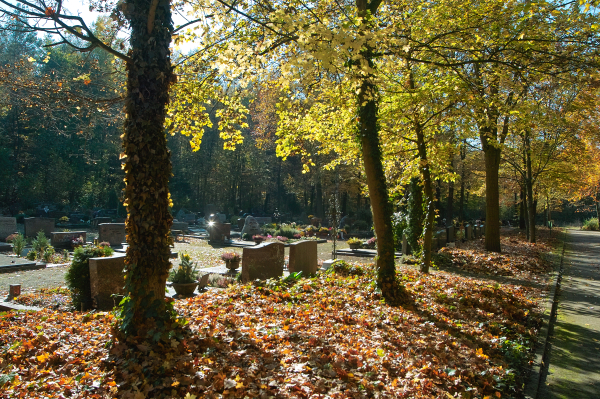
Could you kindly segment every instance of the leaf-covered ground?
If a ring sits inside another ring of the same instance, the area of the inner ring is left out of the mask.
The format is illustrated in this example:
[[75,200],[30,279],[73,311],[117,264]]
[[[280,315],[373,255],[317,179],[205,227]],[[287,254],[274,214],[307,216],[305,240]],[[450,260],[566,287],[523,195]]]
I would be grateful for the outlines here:
[[[530,353],[539,325],[538,301],[543,295],[539,289],[458,276],[439,270],[425,276],[410,267],[400,267],[399,272],[414,301],[410,306],[394,308],[384,304],[373,282],[373,267],[366,266],[364,274],[347,276],[337,273],[323,273],[314,278],[290,282],[268,282],[260,286],[248,285],[213,291],[176,303],[177,312],[189,321],[182,334],[172,336],[169,342],[156,345],[111,342],[111,327],[115,317],[110,313],[73,313],[50,309],[35,313],[3,313],[0,318],[0,397],[109,398],[182,397],[336,398],[386,397],[390,398],[519,397]],[[35,298],[37,306],[49,306],[41,299],[61,292],[38,292]]]

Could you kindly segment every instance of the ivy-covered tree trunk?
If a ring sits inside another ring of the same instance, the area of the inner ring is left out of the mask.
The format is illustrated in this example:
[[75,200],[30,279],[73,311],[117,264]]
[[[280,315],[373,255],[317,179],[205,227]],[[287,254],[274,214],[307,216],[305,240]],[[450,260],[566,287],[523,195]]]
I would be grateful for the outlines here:
[[429,273],[431,263],[432,251],[431,247],[432,245],[434,222],[435,212],[435,205],[433,193],[433,186],[431,178],[430,166],[428,161],[426,144],[424,134],[421,125],[416,124],[415,128],[416,132],[421,175],[423,182],[424,199],[426,212],[425,216],[423,234],[423,245],[420,266],[421,273]]
[[[357,98],[359,123],[358,132],[372,210],[374,227],[377,238],[377,264],[378,272],[377,283],[386,301],[391,304],[399,304],[406,301],[406,293],[396,276],[394,239],[392,221],[393,208],[389,199],[382,159],[381,147],[379,136],[378,109],[378,89],[371,74],[359,74],[360,86]],[[375,14],[381,0],[357,0],[356,5],[359,16],[363,18],[362,27],[365,33],[371,28],[372,21],[370,16]],[[374,70],[373,51],[369,46],[365,45],[361,51],[361,59],[356,66],[361,70],[367,69]]]
[[123,10],[131,25],[130,54],[131,61],[127,64],[128,80],[128,91],[125,105],[126,113],[125,130],[123,141],[125,160],[125,202],[128,212],[126,226],[128,246],[126,260],[126,289],[129,299],[124,308],[121,330],[128,335],[146,338],[150,333],[156,341],[160,334],[171,327],[172,317],[165,300],[165,289],[170,263],[170,230],[172,219],[169,210],[169,199],[168,183],[171,172],[170,154],[168,150],[164,123],[169,94],[169,87],[173,79],[169,48],[172,30],[170,2],[166,0],[126,0]]

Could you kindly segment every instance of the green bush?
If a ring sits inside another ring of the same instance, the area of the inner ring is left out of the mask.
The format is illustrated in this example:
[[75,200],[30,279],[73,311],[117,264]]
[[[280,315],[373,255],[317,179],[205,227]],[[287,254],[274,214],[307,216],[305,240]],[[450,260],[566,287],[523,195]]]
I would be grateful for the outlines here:
[[12,241],[13,247],[13,251],[17,256],[21,256],[21,254],[24,248],[26,243],[25,239],[23,235],[19,233],[14,237]]
[[300,231],[290,225],[283,225],[272,235],[275,236],[281,236],[285,237],[289,239],[293,239],[295,235],[300,234]]
[[50,246],[48,239],[43,231],[39,231],[37,235],[37,237],[32,240],[32,247],[34,251],[38,254],[42,255],[48,246]]
[[73,254],[73,259],[71,264],[65,275],[67,286],[71,292],[72,303],[75,309],[80,309],[82,304],[86,307],[91,306],[91,290],[90,283],[89,260],[90,258],[111,256],[114,252],[110,246],[89,246],[85,247],[81,246],[76,248]]
[[55,253],[54,247],[50,245],[51,246],[46,247],[42,255],[43,262],[50,263]]
[[582,227],[583,230],[597,231],[600,230],[599,222],[598,218],[592,218],[585,221]]
[[37,251],[33,250],[32,250],[27,253],[26,258],[31,261],[35,261],[37,258]]

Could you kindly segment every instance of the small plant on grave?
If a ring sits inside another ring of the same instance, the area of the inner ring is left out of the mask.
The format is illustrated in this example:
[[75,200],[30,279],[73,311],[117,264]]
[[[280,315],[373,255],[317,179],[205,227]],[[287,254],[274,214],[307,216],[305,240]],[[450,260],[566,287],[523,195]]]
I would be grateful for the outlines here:
[[267,237],[260,235],[254,235],[253,234],[252,239],[257,242],[261,242],[267,239]]
[[34,250],[31,250],[27,253],[26,258],[31,261],[35,261],[37,258],[38,252]]
[[252,235],[249,233],[244,233],[242,236],[242,240],[247,241],[251,241],[252,239]]
[[21,256],[21,254],[25,246],[26,242],[26,241],[23,235],[19,233],[20,234],[13,235],[15,236],[12,240],[13,247],[13,251],[17,256]]
[[296,239],[301,239],[303,237],[302,233],[298,234],[294,234],[293,238]]
[[86,307],[91,306],[91,294],[89,264],[89,259],[97,257],[108,257],[112,255],[114,251],[110,247],[90,246],[79,246],[74,251],[71,264],[65,275],[65,280],[71,293],[72,303],[75,309],[80,309],[82,304]]
[[276,236],[282,236],[287,238],[290,239],[294,238],[295,235],[299,234],[299,230],[296,229],[295,226],[290,225],[282,224],[280,228],[275,233]]
[[284,236],[279,236],[275,237],[278,238],[276,239],[282,242],[287,242],[288,240],[288,238]]
[[5,240],[7,243],[12,243],[16,237],[17,236],[16,232],[15,234],[12,234],[8,236]]
[[69,222],[69,218],[66,216],[64,216],[59,219],[60,223],[67,223]]
[[329,229],[326,227],[321,227],[318,232],[319,232],[320,235],[328,235],[329,233]]
[[44,262],[49,263],[51,262],[55,253],[54,247],[50,245],[51,246],[46,247],[42,255],[42,258]]
[[39,255],[42,256],[45,250],[50,244],[48,239],[43,231],[39,231],[36,237],[32,241],[32,247],[35,252]]
[[305,228],[305,231],[311,233],[316,231],[318,229],[315,226],[309,225]]
[[221,255],[221,259],[226,262],[238,262],[241,260],[241,256],[238,253],[234,252],[225,252]]
[[180,256],[180,265],[176,268],[171,269],[168,280],[175,284],[184,284],[195,283],[197,279],[197,275],[198,271],[196,267],[196,264],[192,262],[189,254],[182,253]]

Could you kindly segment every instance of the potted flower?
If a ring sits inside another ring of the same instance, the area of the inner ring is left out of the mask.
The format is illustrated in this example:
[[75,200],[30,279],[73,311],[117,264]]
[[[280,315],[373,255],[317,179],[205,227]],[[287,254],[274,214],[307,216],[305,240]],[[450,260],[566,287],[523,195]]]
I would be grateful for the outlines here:
[[191,296],[195,290],[198,283],[196,279],[197,272],[195,264],[192,263],[189,255],[182,253],[180,265],[176,269],[172,269],[169,274],[169,279],[178,296]]
[[71,245],[72,249],[74,249],[85,244],[85,242],[82,235],[80,237],[72,239],[71,241]]
[[360,239],[356,237],[353,237],[349,239],[348,238],[347,242],[351,250],[361,249],[362,243]]
[[314,226],[310,225],[308,225],[305,230],[306,234],[306,236],[310,237],[314,235],[315,231],[316,230]]
[[239,265],[241,258],[239,254],[235,252],[226,252],[221,255],[221,259],[225,262],[227,268],[231,273],[235,272]]
[[325,237],[329,235],[329,229],[326,227],[321,227],[318,232],[318,235],[321,236]]
[[254,235],[252,238],[255,243],[258,244],[262,243],[267,238],[261,235]]
[[276,236],[276,239],[279,241],[284,243],[288,241],[288,238],[284,236]]

